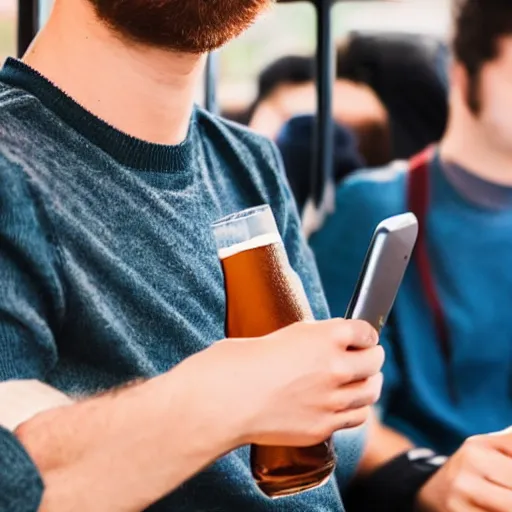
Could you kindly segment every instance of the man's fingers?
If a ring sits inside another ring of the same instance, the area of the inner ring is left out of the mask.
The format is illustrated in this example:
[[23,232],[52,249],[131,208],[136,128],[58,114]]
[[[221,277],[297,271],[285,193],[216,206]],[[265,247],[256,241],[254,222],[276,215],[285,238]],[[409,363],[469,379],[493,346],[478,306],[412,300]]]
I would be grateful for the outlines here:
[[485,455],[479,461],[477,469],[481,475],[483,477],[491,483],[508,490],[512,493],[512,458],[509,457],[500,452],[496,451],[488,450]]
[[503,431],[487,435],[481,437],[486,439],[487,442],[497,450],[506,455],[512,458],[512,427],[510,427]]
[[332,408],[336,412],[341,412],[351,410],[356,410],[368,406],[374,405],[379,399],[381,393],[383,377],[380,373],[364,381],[357,382],[341,387],[333,396]]
[[364,424],[368,419],[371,413],[371,407],[364,407],[362,408],[338,413],[333,415],[332,419],[333,423],[330,426],[330,431],[334,432],[340,430],[348,429],[358,427]]
[[384,349],[380,346],[376,346],[365,350],[352,351],[346,352],[340,360],[340,366],[339,371],[341,384],[348,382],[355,382],[362,381],[377,374],[381,371],[385,358],[385,354]]
[[378,335],[375,329],[365,322],[357,320],[348,320],[338,318],[312,324],[317,329],[320,327],[323,331],[322,336],[326,339],[334,340],[341,348],[360,349],[369,348],[378,344]]
[[363,349],[373,347],[377,345],[379,341],[378,333],[371,325],[366,322],[355,320],[344,320],[344,324],[343,328],[345,332],[344,346],[350,349]]
[[444,512],[490,512],[485,509],[483,509],[474,505],[470,504],[461,498],[457,497],[458,498],[453,498],[449,500],[447,508]]
[[477,507],[480,507],[487,512],[508,512],[512,511],[512,490],[500,486],[478,477],[468,478],[464,484],[466,494],[469,498],[468,502]]

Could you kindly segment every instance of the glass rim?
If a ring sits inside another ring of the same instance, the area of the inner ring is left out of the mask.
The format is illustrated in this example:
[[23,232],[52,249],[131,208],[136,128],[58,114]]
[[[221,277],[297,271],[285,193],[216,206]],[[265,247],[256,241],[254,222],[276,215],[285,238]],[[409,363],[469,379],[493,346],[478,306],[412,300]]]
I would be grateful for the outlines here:
[[212,228],[217,228],[223,226],[242,220],[247,219],[256,215],[257,214],[265,212],[273,212],[268,204],[264,204],[257,206],[248,208],[244,210],[225,216],[211,224]]

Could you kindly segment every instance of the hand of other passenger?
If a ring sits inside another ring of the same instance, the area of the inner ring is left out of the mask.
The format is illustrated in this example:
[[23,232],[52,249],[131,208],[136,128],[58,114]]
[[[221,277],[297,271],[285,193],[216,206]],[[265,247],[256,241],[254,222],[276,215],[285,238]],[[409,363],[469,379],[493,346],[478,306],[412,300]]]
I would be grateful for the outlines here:
[[478,436],[468,439],[459,450],[445,465],[424,487],[419,495],[419,511],[424,512],[512,512],[512,429],[507,430],[496,434]]

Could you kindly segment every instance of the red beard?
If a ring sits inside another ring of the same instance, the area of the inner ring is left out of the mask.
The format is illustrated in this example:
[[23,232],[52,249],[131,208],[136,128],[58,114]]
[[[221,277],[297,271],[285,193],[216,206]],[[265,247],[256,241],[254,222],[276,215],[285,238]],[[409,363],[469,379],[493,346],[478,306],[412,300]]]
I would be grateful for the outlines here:
[[99,17],[116,31],[126,38],[141,43],[156,47],[191,53],[205,53],[221,46],[248,28],[260,13],[271,4],[273,0],[91,0]]

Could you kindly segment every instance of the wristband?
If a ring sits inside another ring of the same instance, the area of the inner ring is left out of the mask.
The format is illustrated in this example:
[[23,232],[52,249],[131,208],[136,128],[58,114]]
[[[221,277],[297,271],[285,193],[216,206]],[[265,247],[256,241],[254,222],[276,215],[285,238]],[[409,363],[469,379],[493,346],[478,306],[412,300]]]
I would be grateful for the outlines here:
[[410,512],[414,510],[417,494],[423,486],[441,467],[446,462],[447,457],[437,455],[430,449],[413,449],[395,458],[379,468],[367,477],[356,480],[349,488],[344,500],[347,512]]

